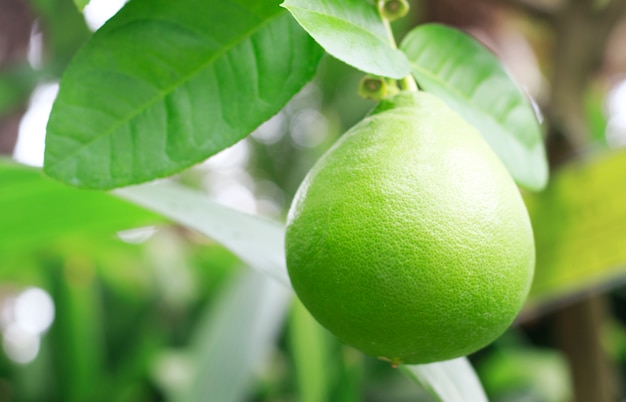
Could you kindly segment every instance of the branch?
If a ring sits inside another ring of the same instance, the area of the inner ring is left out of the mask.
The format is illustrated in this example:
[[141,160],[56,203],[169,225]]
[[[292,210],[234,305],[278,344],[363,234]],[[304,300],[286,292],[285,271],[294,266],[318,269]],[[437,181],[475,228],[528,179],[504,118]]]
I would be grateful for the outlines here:
[[604,8],[600,13],[599,17],[599,21],[598,25],[601,27],[605,27],[607,37],[615,26],[624,18],[626,17],[626,0],[611,0]]
[[554,22],[559,9],[558,7],[553,7],[531,0],[488,0],[495,5],[505,5],[523,12],[534,18],[550,22]]
[[585,118],[583,99],[586,88],[593,75],[601,65],[605,55],[608,39],[617,24],[626,14],[626,0],[612,0],[601,10],[596,9],[594,0],[570,0],[559,14],[555,26],[555,41],[553,61],[553,72],[550,102],[551,126],[567,138],[574,153],[579,153],[587,147],[588,137],[588,123]]

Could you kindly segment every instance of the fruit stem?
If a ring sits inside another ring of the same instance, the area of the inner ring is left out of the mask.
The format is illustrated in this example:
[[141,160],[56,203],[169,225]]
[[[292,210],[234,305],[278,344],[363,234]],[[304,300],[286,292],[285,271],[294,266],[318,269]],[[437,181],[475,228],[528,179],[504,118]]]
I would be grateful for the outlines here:
[[[386,1],[384,0],[378,0],[378,6],[379,14],[381,18],[386,31],[389,43],[393,49],[398,49],[390,22],[380,11],[382,9],[381,5]],[[409,74],[398,81],[398,86],[400,90],[405,91],[416,92],[419,90],[417,86],[416,82],[411,74]]]
[[386,33],[390,44],[393,49],[397,49],[397,45],[395,39],[390,23],[390,21],[383,16],[381,14],[381,16]]

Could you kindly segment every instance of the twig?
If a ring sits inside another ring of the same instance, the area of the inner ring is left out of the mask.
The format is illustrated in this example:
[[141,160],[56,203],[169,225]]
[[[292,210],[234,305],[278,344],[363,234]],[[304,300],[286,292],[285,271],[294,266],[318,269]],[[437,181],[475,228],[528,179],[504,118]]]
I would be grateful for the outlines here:
[[612,30],[622,19],[626,17],[626,0],[611,0],[602,10],[599,15],[599,20],[598,24],[605,27],[607,32],[607,37]]
[[[565,159],[563,155],[570,153],[580,153],[587,146],[589,133],[583,102],[589,82],[600,65],[606,52],[607,40],[616,25],[626,13],[626,0],[612,0],[602,9],[597,10],[594,0],[570,0],[562,11],[558,13],[556,22],[550,107],[548,116],[552,133],[549,144],[559,144],[549,148],[552,166],[558,165]],[[568,358],[571,369],[576,402],[607,402],[618,400],[614,369],[601,344],[601,329],[607,319],[606,296],[600,295],[579,302],[555,313],[556,330],[561,349]],[[567,143],[559,143],[558,138],[566,139]]]
[[526,0],[488,0],[495,5],[505,5],[521,11],[527,14],[531,17],[553,23],[559,10],[559,8],[549,7],[544,4]]
[[583,103],[584,96],[588,83],[603,61],[609,36],[617,24],[626,14],[626,0],[611,0],[603,9],[597,10],[594,0],[570,0],[567,5],[557,16],[555,27],[554,59],[550,108],[549,112],[552,116],[553,129],[560,131],[569,141],[574,152],[581,152],[587,144],[588,130]]

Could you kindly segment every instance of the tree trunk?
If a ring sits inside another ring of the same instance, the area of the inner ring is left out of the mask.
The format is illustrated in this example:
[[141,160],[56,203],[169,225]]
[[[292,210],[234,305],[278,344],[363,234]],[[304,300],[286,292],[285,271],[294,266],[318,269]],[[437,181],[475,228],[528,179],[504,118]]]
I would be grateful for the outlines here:
[[[0,75],[14,67],[26,61],[32,26],[34,21],[34,17],[25,0],[0,0]],[[17,139],[19,123],[27,105],[21,104],[4,113],[0,112],[0,154],[8,154],[12,153]]]

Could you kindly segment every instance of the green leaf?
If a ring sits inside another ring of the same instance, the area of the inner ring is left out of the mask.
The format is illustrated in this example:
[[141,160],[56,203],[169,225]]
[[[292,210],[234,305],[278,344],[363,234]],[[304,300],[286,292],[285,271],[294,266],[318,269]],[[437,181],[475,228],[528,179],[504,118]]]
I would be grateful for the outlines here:
[[87,26],[85,18],[72,2],[65,0],[29,0],[29,4],[33,9],[40,21],[41,25],[45,27],[46,39],[45,43],[46,49],[46,61],[44,66],[46,79],[50,79],[50,75],[54,77],[61,77],[65,69],[78,50],[85,44],[92,34]]
[[[117,195],[160,213],[180,223],[196,230],[221,243],[253,268],[290,288],[290,282],[286,272],[284,250],[284,228],[281,224],[254,216],[241,213],[215,203],[203,194],[166,182],[161,182],[115,190]],[[440,401],[470,401],[475,402],[486,401],[479,382],[467,360],[463,358],[451,361],[420,366],[406,366],[405,370],[419,384],[429,389],[431,393],[442,395]],[[456,395],[459,392],[471,399],[449,399],[451,395]]]
[[83,234],[104,234],[109,235],[117,231],[165,221],[162,217],[105,193],[80,190],[68,187],[43,176],[39,169],[23,166],[6,159],[0,159],[0,181],[2,188],[0,195],[0,210],[5,212],[0,214],[0,255],[26,250],[30,247],[40,247],[65,236],[78,233]]
[[248,270],[224,293],[215,308],[207,311],[195,333],[191,349],[193,376],[191,383],[183,389],[179,397],[173,398],[177,402],[204,402],[210,394],[210,400],[225,402],[236,402],[245,400],[257,370],[267,359],[274,348],[291,298],[291,292],[266,276],[256,272]]
[[58,377],[57,385],[64,401],[71,402],[78,402],[97,399],[103,392],[99,385],[106,380],[105,359],[104,313],[96,276],[89,260],[77,256],[72,260],[67,260],[54,277],[53,296],[55,303],[55,322],[51,332],[54,344],[58,346],[54,351],[55,371]]
[[74,0],[74,3],[78,10],[82,12],[87,5],[89,4],[90,0]]
[[626,168],[626,152],[620,151],[562,168],[554,177],[546,191],[538,194],[525,194],[525,200],[534,228],[537,260],[535,274],[525,312],[532,314],[532,308],[556,303],[582,296],[590,290],[597,289],[607,290],[625,284],[626,260],[626,190],[624,186],[624,172]]
[[407,59],[403,53],[392,47],[384,24],[373,3],[366,0],[285,0],[281,5],[288,9],[295,18],[304,28],[329,54],[358,69],[371,74],[398,79],[410,74],[410,69]]
[[8,71],[0,73],[0,118],[14,109],[26,103],[30,94],[35,87],[40,78],[40,74],[28,66],[23,65]]
[[170,175],[201,161],[240,140],[281,109],[313,76],[322,53],[321,49],[274,0],[222,0],[218,2],[199,0],[132,0],[103,26],[77,55],[66,71],[47,128],[45,171],[48,175],[75,186],[105,189],[138,183]]
[[205,195],[168,182],[160,182],[115,190],[115,194],[166,216],[215,240],[230,250],[248,265],[277,280],[284,285],[289,287],[290,283],[287,273],[284,254],[284,228],[282,224],[255,216],[242,213],[216,203],[211,200]]
[[452,360],[421,365],[400,366],[404,373],[430,393],[438,402],[488,402],[487,398],[476,374],[469,362],[465,357]]
[[473,39],[457,30],[436,24],[426,24],[413,29],[403,41],[400,47],[408,56],[413,74],[422,88],[440,97],[469,122],[475,126],[499,156],[515,180],[521,185],[531,190],[540,190],[545,187],[548,177],[548,170],[541,130],[530,102],[507,74],[495,56]]
[[292,307],[289,336],[289,343],[294,365],[298,388],[298,394],[300,402],[313,402],[328,401],[330,397],[330,386],[331,376],[328,370],[330,349],[327,343],[328,332],[314,319],[299,300],[295,299]]

